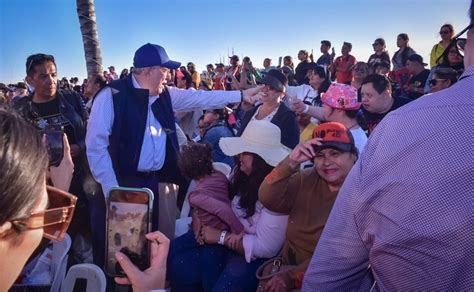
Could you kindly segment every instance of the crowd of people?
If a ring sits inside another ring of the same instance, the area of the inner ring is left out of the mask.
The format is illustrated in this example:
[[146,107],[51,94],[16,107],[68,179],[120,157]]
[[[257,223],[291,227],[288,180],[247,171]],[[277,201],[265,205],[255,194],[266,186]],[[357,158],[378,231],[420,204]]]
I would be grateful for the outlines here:
[[[265,58],[262,69],[255,68],[249,57],[230,56],[228,64],[209,64],[201,74],[193,61],[184,66],[170,58],[163,47],[149,42],[136,50],[132,67],[117,74],[113,65],[100,75],[90,76],[80,85],[77,77],[60,79],[54,56],[40,53],[26,57],[26,79],[16,84],[0,84],[0,160],[2,171],[0,178],[0,228],[0,256],[5,259],[0,269],[8,277],[1,281],[0,290],[23,280],[22,266],[41,252],[41,236],[59,241],[67,230],[74,242],[70,264],[92,262],[103,269],[106,258],[106,201],[113,186],[145,188],[153,191],[152,233],[146,236],[151,242],[151,267],[145,271],[139,271],[123,253],[115,254],[128,277],[108,279],[108,289],[112,291],[116,285],[131,285],[135,291],[170,288],[175,291],[338,291],[376,288],[382,290],[473,290],[472,223],[472,147],[471,139],[474,74],[474,1],[470,8],[470,25],[456,35],[453,25],[445,24],[440,28],[441,41],[434,45],[429,58],[431,69],[409,44],[409,34],[401,33],[395,38],[399,49],[390,58],[384,38],[376,38],[372,45],[374,52],[365,63],[351,54],[352,44],[344,41],[338,57],[329,40],[321,40],[320,58],[301,49],[298,53],[299,62],[295,67],[292,56],[284,56],[275,67],[271,58]],[[159,182],[180,185],[176,203],[180,210],[187,199],[191,207],[192,222],[187,232],[169,241],[159,230]],[[60,164],[49,166],[43,131],[58,126],[63,132],[64,153]],[[231,170],[229,176],[214,168],[213,162],[225,163]],[[64,221],[54,217],[55,208],[61,208]],[[93,251],[91,259],[84,250],[84,245]]]

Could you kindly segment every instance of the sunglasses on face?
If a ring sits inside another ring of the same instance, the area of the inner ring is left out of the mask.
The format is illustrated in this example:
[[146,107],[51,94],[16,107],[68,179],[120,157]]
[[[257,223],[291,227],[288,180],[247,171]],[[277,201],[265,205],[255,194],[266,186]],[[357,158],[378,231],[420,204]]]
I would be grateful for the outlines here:
[[48,200],[49,204],[47,209],[42,211],[34,212],[27,216],[11,221],[12,224],[21,231],[43,228],[44,233],[43,236],[49,239],[59,241],[63,240],[65,234],[71,221],[74,211],[77,199],[75,196],[56,188],[47,185]]
[[444,30],[443,30],[438,33],[442,34],[450,34],[450,31]]
[[266,91],[278,91],[272,87],[268,85],[264,85],[263,89],[264,87]]
[[439,81],[444,81],[447,79],[431,79],[429,82],[430,85],[432,86],[436,86]]
[[372,46],[374,47],[381,44],[377,43],[373,43]]

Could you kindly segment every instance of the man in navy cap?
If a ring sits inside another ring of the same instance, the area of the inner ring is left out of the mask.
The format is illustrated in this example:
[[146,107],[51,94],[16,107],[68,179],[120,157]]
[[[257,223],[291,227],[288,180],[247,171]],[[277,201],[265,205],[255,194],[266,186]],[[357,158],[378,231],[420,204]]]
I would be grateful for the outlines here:
[[[153,210],[152,225],[153,231],[158,229],[158,182],[181,183],[183,179],[177,167],[177,157],[179,150],[174,117],[174,111],[189,111],[200,109],[223,108],[226,104],[244,101],[253,103],[253,96],[258,89],[225,92],[221,91],[184,90],[164,85],[169,69],[178,69],[181,63],[170,60],[164,48],[158,45],[148,43],[139,48],[135,53],[132,73],[126,78],[113,81],[96,96],[91,112],[86,140],[88,158],[93,175],[102,186],[104,196],[107,197],[110,189],[115,186],[132,187],[145,187],[151,189],[155,196]],[[104,198],[97,198],[97,204],[91,208],[92,215],[97,223],[93,231],[96,242],[95,247],[105,246],[105,240],[102,245],[97,241],[105,239],[105,211]],[[101,258],[95,263],[102,263]]]

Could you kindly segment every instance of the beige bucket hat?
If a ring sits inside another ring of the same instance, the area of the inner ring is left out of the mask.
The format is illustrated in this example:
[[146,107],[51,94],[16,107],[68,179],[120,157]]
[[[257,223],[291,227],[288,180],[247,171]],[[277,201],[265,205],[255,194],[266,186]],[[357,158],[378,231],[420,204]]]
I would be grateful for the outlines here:
[[234,156],[244,152],[248,152],[257,154],[265,160],[270,166],[275,166],[289,154],[291,150],[285,146],[281,144],[281,132],[278,126],[268,121],[250,121],[240,137],[233,137],[221,138],[219,142],[219,146],[224,153],[229,156]]

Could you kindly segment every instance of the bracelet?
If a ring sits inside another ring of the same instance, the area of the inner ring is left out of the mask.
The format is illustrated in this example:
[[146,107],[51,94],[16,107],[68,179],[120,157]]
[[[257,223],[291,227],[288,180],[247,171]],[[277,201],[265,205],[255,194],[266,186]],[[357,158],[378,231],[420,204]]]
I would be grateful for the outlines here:
[[302,113],[305,114],[309,111],[309,105],[305,104],[305,107]]
[[241,103],[242,102],[244,101],[243,94],[243,90],[240,90]]
[[224,245],[225,239],[225,235],[226,237],[227,231],[225,230],[221,232],[220,237],[218,243],[220,245]]

